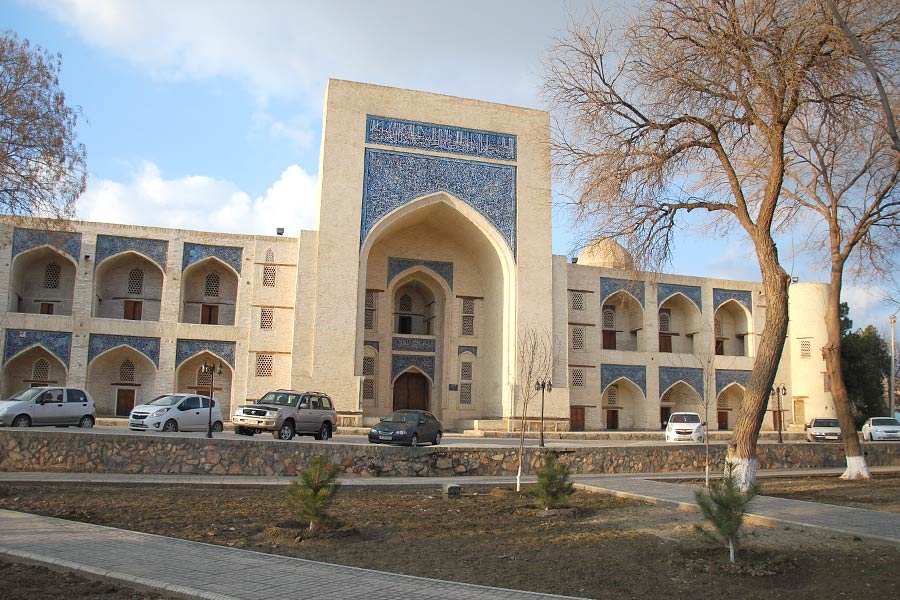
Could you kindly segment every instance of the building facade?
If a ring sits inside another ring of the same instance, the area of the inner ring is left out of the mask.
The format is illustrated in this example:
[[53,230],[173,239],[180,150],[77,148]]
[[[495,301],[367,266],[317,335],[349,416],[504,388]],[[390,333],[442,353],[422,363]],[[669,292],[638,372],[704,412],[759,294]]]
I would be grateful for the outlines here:
[[[766,319],[761,284],[638,272],[623,249],[610,242],[588,250],[572,263],[551,253],[549,118],[547,112],[332,79],[327,89],[320,161],[318,230],[299,232],[299,237],[240,235],[80,222],[66,224],[22,219],[0,221],[0,297],[8,300],[1,317],[2,396],[35,384],[85,385],[95,398],[99,415],[124,415],[135,404],[170,391],[213,391],[228,415],[231,408],[277,388],[314,389],[333,396],[344,425],[369,423],[397,408],[428,408],[452,428],[507,429],[521,412],[518,384],[519,341],[525,331],[544,332],[554,347],[553,390],[545,399],[546,424],[553,429],[656,429],[672,410],[697,410],[708,400],[711,427],[732,427]],[[788,391],[780,400],[787,424],[833,413],[822,373],[824,284],[800,284],[792,287],[790,336],[777,381]],[[222,367],[211,376],[200,368],[207,363]]]

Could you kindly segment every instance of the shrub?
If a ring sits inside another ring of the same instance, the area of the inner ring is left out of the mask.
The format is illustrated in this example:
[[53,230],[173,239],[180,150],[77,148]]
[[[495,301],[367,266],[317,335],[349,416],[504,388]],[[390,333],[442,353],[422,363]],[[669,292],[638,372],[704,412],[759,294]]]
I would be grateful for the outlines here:
[[560,462],[555,454],[547,454],[543,464],[536,472],[537,476],[537,486],[532,492],[536,499],[538,506],[547,509],[556,508],[564,504],[568,496],[574,492],[574,486],[569,480],[571,474],[570,467],[566,464]]
[[319,455],[310,460],[306,468],[301,471],[298,479],[288,484],[286,490],[288,508],[298,520],[309,520],[309,530],[313,531],[319,525],[333,521],[333,517],[328,512],[328,508],[340,486],[337,478],[341,471],[339,466],[328,462],[325,456]]
[[701,490],[695,490],[695,496],[704,518],[712,524],[714,531],[710,533],[699,524],[695,526],[701,534],[717,543],[723,543],[728,549],[731,564],[735,562],[735,550],[738,543],[739,535],[748,506],[751,501],[759,492],[759,485],[755,484],[746,492],[741,492],[739,480],[735,472],[735,464],[727,463],[723,479],[719,482],[714,482],[708,494]]

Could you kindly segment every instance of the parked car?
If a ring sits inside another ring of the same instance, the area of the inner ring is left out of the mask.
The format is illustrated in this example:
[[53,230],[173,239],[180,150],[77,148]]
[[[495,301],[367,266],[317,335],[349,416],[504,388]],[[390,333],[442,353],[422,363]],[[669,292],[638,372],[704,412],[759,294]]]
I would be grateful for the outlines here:
[[0,401],[0,426],[24,427],[46,425],[65,426],[76,425],[83,428],[92,428],[95,422],[95,406],[92,397],[84,389],[65,387],[33,387],[21,391],[9,399]]
[[395,411],[381,419],[379,423],[370,429],[368,437],[370,443],[404,444],[417,447],[420,443],[428,442],[435,446],[440,444],[442,436],[442,426],[439,420],[432,414],[426,411],[409,409]]
[[819,441],[838,441],[842,439],[842,436],[838,420],[834,418],[814,418],[804,427],[806,434],[806,438],[808,442]]
[[872,417],[867,420],[862,427],[863,439],[868,441],[885,440],[900,440],[900,422],[893,418],[889,417]]
[[[160,396],[149,402],[133,408],[129,417],[129,426],[130,430],[171,432],[184,431],[207,431],[210,415],[210,398],[202,395],[182,393],[174,393]],[[223,429],[223,420],[218,402],[212,399],[212,430],[220,433]]]
[[251,436],[256,433],[271,432],[276,439],[289,440],[296,434],[313,436],[318,440],[327,440],[336,432],[337,415],[330,397],[320,392],[301,392],[289,390],[277,390],[267,393],[253,404],[239,406],[233,411],[232,420],[237,434]]
[[680,441],[685,441],[702,443],[705,438],[705,424],[698,413],[688,412],[676,412],[671,414],[667,422],[665,433],[665,438],[667,442]]

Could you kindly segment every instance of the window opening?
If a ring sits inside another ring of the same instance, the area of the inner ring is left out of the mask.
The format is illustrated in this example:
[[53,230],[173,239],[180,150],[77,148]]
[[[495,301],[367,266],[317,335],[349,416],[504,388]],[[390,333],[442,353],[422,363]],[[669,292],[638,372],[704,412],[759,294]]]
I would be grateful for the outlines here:
[[220,278],[217,272],[211,272],[206,275],[205,282],[204,295],[210,297],[218,297],[220,292]]
[[571,310],[582,311],[584,310],[584,293],[582,292],[572,291],[570,297],[570,304]]
[[55,262],[51,262],[45,267],[44,286],[45,289],[59,289],[60,285],[61,271],[61,267],[59,263]]
[[127,294],[138,295],[143,293],[144,273],[142,269],[135,268],[130,271],[128,277],[127,290]]
[[800,344],[801,354],[801,358],[806,359],[811,358],[811,341],[807,339],[808,340],[801,340]]
[[49,381],[49,362],[44,359],[39,359],[33,364],[32,379],[38,381]]
[[273,329],[274,312],[274,308],[261,308],[260,319],[260,329]]
[[611,385],[607,391],[607,401],[608,405],[612,406],[616,406],[618,401],[618,385]]
[[266,354],[260,353],[256,355],[256,377],[271,377],[273,374],[273,368],[274,356],[271,354]]
[[398,304],[398,308],[400,312],[405,312],[407,313],[412,312],[413,308],[412,300],[410,296],[405,294],[400,297]]
[[582,368],[572,368],[571,371],[571,385],[574,387],[584,387],[585,383],[585,370]]
[[585,327],[572,327],[572,350],[581,351],[585,349]]
[[270,248],[266,250],[265,255],[265,262],[270,263],[276,262],[275,261],[274,253],[273,249]]
[[374,290],[366,290],[365,298],[364,321],[364,326],[366,330],[374,330],[376,318],[375,317],[376,302]]
[[669,332],[671,323],[670,322],[670,315],[662,311],[659,315],[659,328],[660,332]]
[[615,311],[614,307],[605,307],[603,311],[603,328],[609,330],[615,330]]
[[268,265],[264,266],[263,283],[264,287],[276,287],[276,267]]
[[124,382],[129,383],[135,381],[135,367],[133,362],[129,360],[125,360],[120,366],[120,382]]

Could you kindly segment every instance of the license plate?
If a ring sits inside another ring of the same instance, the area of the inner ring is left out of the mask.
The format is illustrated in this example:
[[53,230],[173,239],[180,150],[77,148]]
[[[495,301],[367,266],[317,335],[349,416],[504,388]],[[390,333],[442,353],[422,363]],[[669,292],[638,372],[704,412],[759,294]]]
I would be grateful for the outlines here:
[[392,436],[388,435],[380,435],[377,437],[381,440],[391,440],[392,438]]
[[831,440],[835,440],[839,439],[839,437],[835,435],[829,435],[824,437],[826,438],[824,439]]

